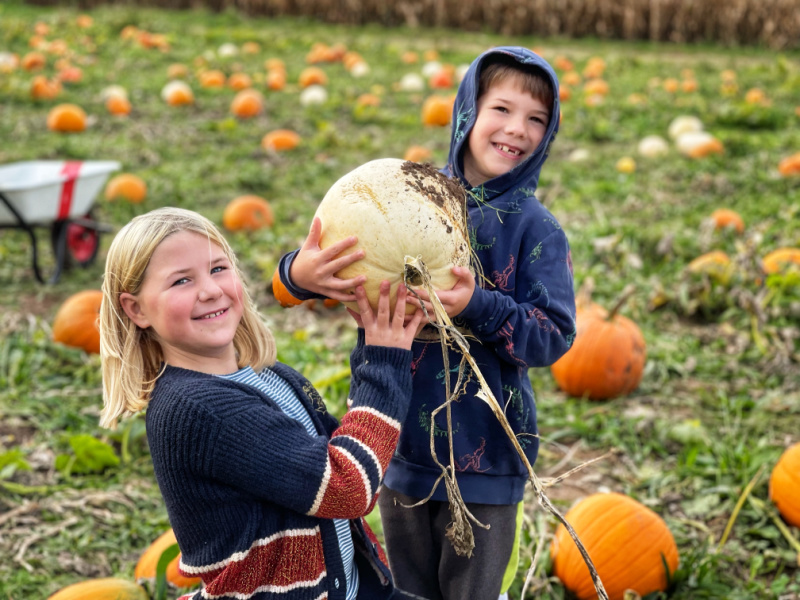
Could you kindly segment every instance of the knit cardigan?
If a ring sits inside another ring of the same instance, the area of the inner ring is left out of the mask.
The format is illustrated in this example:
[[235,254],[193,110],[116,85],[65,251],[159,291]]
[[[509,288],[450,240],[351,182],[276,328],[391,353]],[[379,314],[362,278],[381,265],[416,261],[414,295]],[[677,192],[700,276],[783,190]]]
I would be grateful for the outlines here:
[[180,571],[187,576],[201,577],[204,587],[190,598],[277,600],[344,599],[346,580],[333,518],[350,518],[360,578],[359,598],[388,599],[394,592],[384,553],[362,517],[372,511],[381,482],[394,450],[411,396],[410,350],[372,346],[356,350],[352,356],[351,406],[340,424],[326,409],[321,397],[308,380],[286,365],[277,363],[271,368],[291,385],[310,415],[321,437],[309,436],[301,424],[283,412],[269,397],[252,387],[211,375],[168,366],[158,379],[146,415],[146,427],[156,478],[181,551]]

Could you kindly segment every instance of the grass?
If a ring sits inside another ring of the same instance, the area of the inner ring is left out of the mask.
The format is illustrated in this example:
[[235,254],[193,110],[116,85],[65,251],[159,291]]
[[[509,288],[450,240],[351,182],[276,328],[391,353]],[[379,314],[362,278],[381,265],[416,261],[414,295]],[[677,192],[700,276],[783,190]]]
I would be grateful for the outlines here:
[[[631,395],[604,403],[568,397],[560,392],[547,369],[532,370],[543,443],[537,473],[551,477],[614,448],[618,453],[581,471],[548,491],[564,511],[578,498],[604,489],[629,494],[662,515],[680,548],[681,563],[664,598],[800,598],[797,529],[782,527],[768,499],[768,475],[783,450],[798,439],[800,400],[798,308],[800,293],[796,275],[762,276],[757,260],[776,247],[800,245],[800,179],[778,175],[778,160],[800,150],[800,53],[780,55],[757,48],[727,48],[502,37],[449,31],[327,26],[301,19],[249,19],[235,13],[173,12],[125,7],[98,7],[91,28],[77,28],[74,8],[41,9],[13,2],[0,6],[0,50],[25,55],[36,21],[50,25],[49,39],[62,39],[76,51],[72,61],[83,69],[83,81],[66,85],[57,101],[32,101],[28,91],[31,74],[19,69],[1,74],[0,163],[37,159],[113,159],[148,182],[148,198],[141,206],[96,199],[94,217],[114,229],[151,208],[170,204],[199,210],[219,224],[225,204],[239,194],[254,193],[269,199],[276,215],[275,227],[250,234],[230,233],[254,295],[279,342],[279,357],[316,381],[335,414],[343,412],[349,378],[343,375],[355,334],[344,310],[279,309],[270,293],[269,280],[279,257],[302,242],[318,201],[339,176],[374,157],[401,156],[411,143],[429,147],[436,165],[446,161],[448,129],[423,127],[418,112],[429,91],[410,93],[394,89],[403,73],[421,71],[425,51],[437,51],[440,61],[461,66],[492,45],[512,43],[540,48],[546,58],[568,57],[579,73],[591,56],[603,56],[610,92],[600,106],[587,106],[577,85],[563,107],[562,128],[540,182],[538,197],[553,211],[569,235],[578,286],[593,279],[595,300],[610,307],[628,283],[638,290],[622,312],[641,326],[649,358],[641,384]],[[102,235],[99,260],[84,269],[69,270],[55,286],[33,282],[29,241],[17,228],[0,231],[0,526],[0,598],[42,598],[71,583],[105,575],[131,578],[138,555],[169,525],[152,473],[141,417],[112,433],[96,426],[101,402],[99,358],[52,342],[50,329],[56,309],[72,292],[100,286],[104,253],[113,235]],[[233,91],[201,89],[194,76],[199,64],[263,77],[266,58],[285,60],[290,83],[283,92],[266,92],[266,114],[243,122],[228,114]],[[670,122],[678,114],[695,114],[724,145],[726,153],[692,161],[675,152],[651,161],[637,155],[636,144],[647,134],[665,135]],[[356,79],[339,63],[322,66],[330,77],[328,102],[318,107],[299,106],[297,77],[314,42],[341,43],[366,58],[370,73]],[[548,543],[556,524],[530,498],[527,504],[521,567],[510,597],[519,598],[537,541],[543,538],[545,552],[527,586],[542,598],[566,598],[564,587],[551,575]],[[170,109],[159,97],[170,63],[186,63],[197,100],[193,107]],[[91,117],[91,126],[81,134],[59,135],[44,127],[48,109],[61,101],[79,103]],[[738,265],[727,278],[687,275],[687,263],[712,248],[726,251]],[[111,83],[126,86],[134,109],[128,118],[109,117],[98,95]],[[293,128],[304,142],[291,153],[273,154],[259,148],[262,135],[276,128]],[[744,236],[707,229],[706,219],[718,206],[737,210],[748,225]],[[170,51],[143,48],[119,35],[128,24],[168,36]],[[85,433],[109,444],[120,463],[107,465],[101,451],[78,461],[75,439]],[[223,43],[259,42],[260,53],[223,58],[216,52]],[[690,68],[700,88],[695,93],[666,92],[665,78],[687,79]],[[721,72],[735,70],[738,90],[728,96],[720,92]],[[382,97],[378,108],[357,109],[354,100],[367,91]],[[767,94],[769,105],[748,105],[744,93],[757,86]],[[635,157],[638,169],[630,175],[615,171],[621,156]],[[40,229],[44,269],[53,268],[44,228]],[[406,50],[418,51],[421,61],[410,66],[400,59]],[[732,521],[745,488],[758,472],[755,484]],[[53,76],[56,57],[50,56],[44,73]],[[583,161],[573,161],[576,149],[589,152]]]

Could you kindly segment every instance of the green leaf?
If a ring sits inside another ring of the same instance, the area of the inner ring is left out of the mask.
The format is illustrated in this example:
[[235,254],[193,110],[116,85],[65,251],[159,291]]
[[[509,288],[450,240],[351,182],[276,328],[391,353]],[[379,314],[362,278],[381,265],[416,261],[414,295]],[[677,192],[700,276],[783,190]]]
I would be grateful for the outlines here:
[[87,434],[82,434],[70,437],[69,442],[75,455],[67,458],[75,459],[64,464],[64,454],[56,458],[56,468],[62,471],[69,468],[69,472],[81,474],[94,473],[99,473],[110,467],[117,467],[121,462],[110,445]]
[[164,550],[159,559],[156,569],[156,586],[153,600],[166,600],[167,584],[166,575],[166,571],[169,564],[180,552],[179,545],[175,543]]
[[31,469],[29,464],[25,459],[21,450],[16,448],[7,452],[0,454],[0,479],[8,479],[13,476],[14,472],[18,470],[23,471],[30,471]]

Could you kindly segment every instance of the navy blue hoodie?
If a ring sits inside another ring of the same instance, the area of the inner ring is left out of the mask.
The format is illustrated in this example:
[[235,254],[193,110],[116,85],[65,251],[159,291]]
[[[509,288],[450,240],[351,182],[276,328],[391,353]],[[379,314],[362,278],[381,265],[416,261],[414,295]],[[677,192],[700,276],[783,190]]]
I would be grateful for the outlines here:
[[[471,189],[468,207],[470,241],[489,284],[479,282],[466,309],[453,322],[470,333],[470,352],[500,405],[532,465],[538,453],[536,408],[528,368],[550,366],[569,349],[575,334],[575,307],[571,257],[566,235],[553,215],[535,198],[539,174],[557,130],[559,121],[558,80],[550,64],[530,50],[518,47],[496,47],[480,55],[469,68],[459,88],[454,106],[449,161],[443,172],[458,179],[469,189],[463,170],[463,151],[476,119],[480,70],[492,57],[504,53],[521,63],[539,66],[549,78],[554,95],[548,127],[538,148],[528,159],[510,171]],[[528,473],[510,441],[486,402],[476,397],[479,387],[472,376],[461,399],[452,405],[453,445],[459,489],[465,502],[492,504],[514,504],[522,500]],[[413,395],[407,418],[403,425],[397,449],[383,483],[394,490],[419,498],[428,497],[441,472],[430,454],[431,412],[445,401],[444,363],[439,340],[415,341],[412,350]],[[450,464],[445,410],[437,415],[433,433],[438,462]],[[288,274],[293,252],[282,259],[281,275],[290,292],[301,298],[310,297],[290,284]],[[461,356],[451,350],[449,358],[451,387],[455,386]],[[447,501],[444,484],[440,482],[431,499]],[[361,330],[358,344],[364,344]]]

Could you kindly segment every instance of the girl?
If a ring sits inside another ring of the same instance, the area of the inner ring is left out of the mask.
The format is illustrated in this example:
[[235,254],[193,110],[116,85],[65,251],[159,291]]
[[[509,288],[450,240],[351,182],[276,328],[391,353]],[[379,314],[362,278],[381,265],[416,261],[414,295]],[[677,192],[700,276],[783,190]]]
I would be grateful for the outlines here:
[[[368,344],[352,355],[351,407],[340,424],[328,413],[318,392],[300,373],[276,361],[275,344],[244,287],[234,254],[219,230],[200,214],[168,207],[135,218],[116,235],[107,256],[100,321],[104,405],[100,425],[115,428],[117,420],[147,408],[146,429],[156,477],[181,551],[181,573],[202,578],[204,589],[184,598],[276,600],[397,598],[383,552],[362,517],[372,510],[383,475],[393,453],[411,396],[411,343],[421,323],[421,311],[408,320],[404,319],[405,289],[398,296],[398,309],[390,315],[388,282],[383,282],[377,314],[373,314],[362,287],[356,289],[361,339]],[[346,240],[334,255],[353,242]]]

